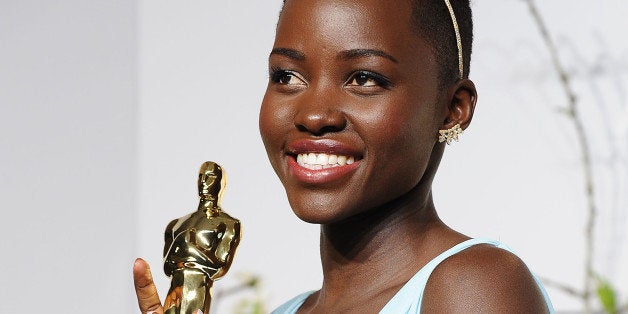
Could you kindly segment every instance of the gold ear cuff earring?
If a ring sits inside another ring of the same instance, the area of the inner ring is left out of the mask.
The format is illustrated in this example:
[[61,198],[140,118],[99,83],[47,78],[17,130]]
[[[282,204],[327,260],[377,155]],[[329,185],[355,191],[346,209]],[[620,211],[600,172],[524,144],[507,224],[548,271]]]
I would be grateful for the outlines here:
[[456,125],[449,129],[443,130],[439,130],[439,143],[441,143],[446,142],[448,145],[455,140],[457,143],[459,140],[459,135],[463,133],[463,131],[460,125],[461,124],[456,124]]

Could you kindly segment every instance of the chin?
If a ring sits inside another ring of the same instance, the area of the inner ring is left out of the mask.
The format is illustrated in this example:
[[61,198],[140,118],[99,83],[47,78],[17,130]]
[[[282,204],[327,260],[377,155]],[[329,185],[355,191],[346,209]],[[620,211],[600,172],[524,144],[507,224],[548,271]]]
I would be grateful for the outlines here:
[[304,198],[300,197],[296,199],[289,197],[289,203],[295,215],[304,222],[323,225],[335,223],[343,220],[351,216],[354,212],[332,201],[334,198],[327,195],[324,196]]

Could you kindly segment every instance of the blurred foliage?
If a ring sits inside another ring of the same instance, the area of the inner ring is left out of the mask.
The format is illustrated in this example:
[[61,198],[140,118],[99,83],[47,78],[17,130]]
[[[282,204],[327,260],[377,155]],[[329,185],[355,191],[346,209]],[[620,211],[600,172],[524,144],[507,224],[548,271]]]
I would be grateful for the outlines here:
[[600,275],[595,274],[596,284],[596,290],[598,298],[605,312],[611,314],[615,314],[619,312],[617,301],[617,295],[616,291],[609,282],[609,281],[600,276]]
[[269,313],[265,307],[263,299],[259,299],[244,299],[239,302],[232,313],[236,314],[265,314]]
[[[595,190],[599,189],[595,183],[593,165],[592,148],[585,127],[585,120],[583,114],[578,110],[582,107],[573,83],[573,73],[569,72],[565,66],[557,45],[548,28],[544,19],[538,9],[535,0],[524,0],[537,27],[540,35],[551,57],[551,61],[567,101],[566,115],[572,124],[578,140],[582,162],[582,175],[583,173],[587,213],[585,228],[584,284],[581,289],[562,284],[558,284],[552,281],[552,286],[569,295],[574,296],[582,300],[584,307],[584,313],[590,313],[595,312],[591,303],[596,295],[605,313],[617,313],[628,310],[628,303],[622,308],[618,303],[616,290],[607,279],[602,277],[594,271],[595,245],[595,238],[597,223],[596,218],[599,213]],[[598,106],[602,106],[603,102],[599,102]]]
[[269,313],[263,293],[262,282],[258,275],[250,273],[238,273],[236,276],[238,283],[235,287],[230,288],[220,292],[220,298],[235,296],[239,296],[240,299],[235,306],[232,311],[233,314],[265,314]]

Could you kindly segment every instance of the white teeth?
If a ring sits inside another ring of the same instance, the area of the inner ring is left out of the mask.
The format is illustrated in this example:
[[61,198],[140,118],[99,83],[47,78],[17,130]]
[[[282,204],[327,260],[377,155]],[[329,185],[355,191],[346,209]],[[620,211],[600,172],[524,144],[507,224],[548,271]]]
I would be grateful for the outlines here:
[[298,154],[296,158],[297,163],[303,167],[310,169],[317,170],[327,168],[340,166],[349,165],[355,162],[355,157],[351,156],[335,155],[331,154],[319,153],[320,154],[312,153],[306,153],[302,154]]
[[321,165],[327,165],[328,161],[328,155],[324,154],[318,154],[316,162],[316,164],[323,166]]
[[337,164],[338,163],[340,165],[345,165],[346,163],[347,157],[345,156],[338,156]]

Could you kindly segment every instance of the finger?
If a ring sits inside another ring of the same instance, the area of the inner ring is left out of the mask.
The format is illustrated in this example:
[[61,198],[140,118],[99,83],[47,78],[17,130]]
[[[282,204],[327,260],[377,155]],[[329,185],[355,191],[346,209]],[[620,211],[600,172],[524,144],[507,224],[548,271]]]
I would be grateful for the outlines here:
[[142,258],[137,258],[133,267],[133,273],[135,288],[139,306],[142,313],[146,313],[163,314],[163,309],[160,302],[156,287],[155,287],[149,265]]

